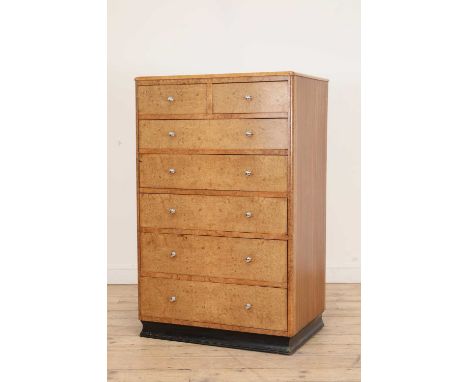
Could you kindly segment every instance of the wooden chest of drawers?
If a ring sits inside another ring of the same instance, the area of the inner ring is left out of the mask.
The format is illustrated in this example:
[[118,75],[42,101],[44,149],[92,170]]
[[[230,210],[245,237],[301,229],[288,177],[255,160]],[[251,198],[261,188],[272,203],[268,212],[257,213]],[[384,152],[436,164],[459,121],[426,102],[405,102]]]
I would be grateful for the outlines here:
[[143,324],[142,336],[288,354],[292,353],[323,326],[325,267],[325,213],[327,80],[306,76],[292,72],[263,73],[136,78],[139,295],[139,317]]

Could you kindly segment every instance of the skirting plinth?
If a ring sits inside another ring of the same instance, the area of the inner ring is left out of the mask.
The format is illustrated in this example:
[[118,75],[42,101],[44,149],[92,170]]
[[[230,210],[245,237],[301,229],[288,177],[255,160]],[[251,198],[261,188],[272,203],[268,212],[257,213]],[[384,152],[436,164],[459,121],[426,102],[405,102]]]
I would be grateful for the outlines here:
[[288,337],[268,335],[216,329],[154,322],[146,321],[142,321],[143,326],[140,336],[144,337],[167,340],[233,348],[290,355],[292,354],[317,332],[324,326],[321,314],[306,326],[293,337]]

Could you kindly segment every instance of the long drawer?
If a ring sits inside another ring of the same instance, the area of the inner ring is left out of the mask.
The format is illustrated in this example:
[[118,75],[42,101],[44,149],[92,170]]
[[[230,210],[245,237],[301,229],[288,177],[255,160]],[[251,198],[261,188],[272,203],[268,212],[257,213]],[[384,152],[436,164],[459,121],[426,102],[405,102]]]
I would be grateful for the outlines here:
[[275,282],[280,283],[287,283],[287,242],[279,240],[270,240],[184,235],[145,233],[140,233],[140,240],[141,255],[140,260],[140,271],[143,276],[160,272],[174,274],[206,276],[224,278]]
[[161,194],[140,194],[140,223],[141,227],[188,229],[212,230],[263,233],[287,234],[287,198],[246,197],[193,195]]
[[169,318],[194,322],[213,323],[276,330],[287,330],[287,289],[265,287],[178,280],[140,277],[140,315],[143,320],[157,320],[157,318]]
[[287,156],[237,155],[180,155],[158,154],[141,154],[140,159],[140,186],[145,187],[226,190],[263,191],[287,192]]
[[213,150],[254,149],[289,149],[289,131],[287,119],[222,119],[218,120],[139,120],[139,149],[209,149]]

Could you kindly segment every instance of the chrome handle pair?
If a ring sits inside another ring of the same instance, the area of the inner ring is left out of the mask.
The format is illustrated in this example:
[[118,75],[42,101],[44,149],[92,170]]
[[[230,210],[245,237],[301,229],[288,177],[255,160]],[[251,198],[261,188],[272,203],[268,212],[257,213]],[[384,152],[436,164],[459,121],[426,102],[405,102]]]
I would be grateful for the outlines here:
[[[244,261],[247,263],[249,263],[253,261],[253,258],[249,256],[248,256],[244,258]],[[172,258],[176,257],[177,254],[176,251],[171,251],[170,253],[170,257]]]
[[[250,101],[254,98],[250,95],[245,95],[244,98],[245,100]],[[167,101],[170,102],[174,102],[174,97],[172,96],[168,96]]]
[[[254,214],[250,211],[246,211],[248,212],[244,212],[246,213],[244,214],[246,218],[251,218],[253,215]],[[169,214],[174,214],[176,213],[176,209],[174,208],[169,208],[168,210]]]
[[[245,134],[246,137],[251,137],[255,134],[253,132],[249,130],[250,131],[246,131]],[[176,132],[174,131],[169,131],[168,134],[169,137],[176,137]]]
[[[245,176],[252,176],[253,172],[250,170],[245,170],[244,172]],[[176,169],[174,168],[170,168],[168,171],[168,173],[172,175],[176,173]]]
[[[245,310],[249,310],[253,308],[253,305],[249,303],[246,303],[244,306]],[[176,296],[170,296],[169,298],[169,302],[172,303],[176,302],[177,300]]]

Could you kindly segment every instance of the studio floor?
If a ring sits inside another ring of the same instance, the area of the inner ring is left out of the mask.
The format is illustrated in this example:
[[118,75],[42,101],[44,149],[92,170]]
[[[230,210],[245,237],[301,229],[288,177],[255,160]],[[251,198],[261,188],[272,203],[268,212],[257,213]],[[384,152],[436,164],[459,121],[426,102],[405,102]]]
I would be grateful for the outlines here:
[[143,338],[139,337],[141,326],[137,316],[137,285],[108,285],[108,380],[126,382],[140,381],[165,382],[243,382],[264,381],[287,382],[297,381],[308,382],[327,382],[360,381],[360,284],[327,284],[326,295],[326,310],[323,316],[325,327],[292,356],[279,355],[232,349]]

